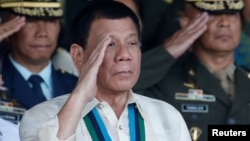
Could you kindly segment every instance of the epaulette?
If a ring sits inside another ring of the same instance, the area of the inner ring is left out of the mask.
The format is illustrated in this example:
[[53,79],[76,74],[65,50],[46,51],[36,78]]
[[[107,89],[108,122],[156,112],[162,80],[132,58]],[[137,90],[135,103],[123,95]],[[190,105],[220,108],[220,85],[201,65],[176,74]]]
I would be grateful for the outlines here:
[[61,69],[56,69],[62,74],[72,74],[73,76],[73,72],[71,72]]
[[250,78],[250,72],[248,71],[246,71],[246,73],[249,80]]
[[64,70],[59,68],[55,70],[58,71],[62,74],[67,74],[72,75],[78,77],[78,74],[74,74],[76,73],[72,71],[73,72],[71,72],[67,70]]
[[242,65],[240,67],[244,70],[248,78],[250,79],[250,68]]
[[58,71],[62,73],[62,74],[66,73],[70,73],[66,71],[61,69],[58,69]]

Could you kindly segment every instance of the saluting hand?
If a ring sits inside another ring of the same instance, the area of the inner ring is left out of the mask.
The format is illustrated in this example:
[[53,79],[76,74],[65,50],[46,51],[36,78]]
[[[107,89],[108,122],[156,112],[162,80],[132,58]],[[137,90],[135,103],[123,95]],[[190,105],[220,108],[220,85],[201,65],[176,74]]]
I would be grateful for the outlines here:
[[[75,60],[75,64],[78,64],[79,75],[78,82],[75,88],[62,108],[58,114],[59,126],[58,134],[57,135],[59,139],[65,139],[72,135],[75,131],[78,124],[80,117],[81,119],[81,114],[87,102],[88,102],[93,99],[96,95],[97,91],[97,77],[99,70],[104,58],[106,49],[109,45],[111,41],[111,37],[108,34],[107,36],[103,38],[99,41],[97,41],[98,43],[96,47],[91,51],[91,48],[88,46],[86,50],[84,50],[84,54],[83,52],[83,48],[76,44],[71,46],[71,50],[70,51],[72,57],[73,55],[73,60]],[[91,52],[89,56],[84,58],[81,54],[85,55],[87,50]]]
[[17,17],[12,19],[12,20],[2,23],[0,23],[0,42],[4,39],[8,37],[14,33],[20,30],[21,27],[25,25],[25,17],[21,17],[17,16]]
[[[202,13],[204,14],[198,15],[190,21],[186,20],[187,21],[182,21],[181,25],[182,27],[182,29],[176,32],[172,37],[167,40],[166,40],[164,45],[167,51],[175,58],[177,58],[182,55],[185,51],[189,49],[196,39],[200,37],[205,31],[207,29],[207,25],[208,19],[209,17],[207,13]],[[184,20],[183,18],[182,20]]]
[[86,62],[83,66],[79,73],[79,77],[78,82],[76,89],[80,89],[77,91],[81,91],[85,93],[89,100],[91,100],[95,97],[97,90],[97,76],[99,71],[99,67],[100,67],[103,61],[105,53],[106,48],[107,48],[111,41],[111,37],[110,36],[106,36],[99,42],[97,46],[92,52],[90,56]]

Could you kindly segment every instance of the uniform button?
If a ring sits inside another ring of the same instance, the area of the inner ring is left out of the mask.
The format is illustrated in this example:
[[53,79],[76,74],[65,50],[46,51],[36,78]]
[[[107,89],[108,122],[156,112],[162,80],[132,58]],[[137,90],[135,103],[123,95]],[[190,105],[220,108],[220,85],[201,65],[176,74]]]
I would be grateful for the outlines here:
[[122,125],[119,125],[119,130],[123,130],[123,129]]
[[228,120],[228,124],[235,124],[235,119],[233,118],[229,118]]
[[105,106],[103,104],[99,104],[99,108],[103,109],[102,108]]
[[192,114],[192,119],[197,119],[197,115],[196,114]]

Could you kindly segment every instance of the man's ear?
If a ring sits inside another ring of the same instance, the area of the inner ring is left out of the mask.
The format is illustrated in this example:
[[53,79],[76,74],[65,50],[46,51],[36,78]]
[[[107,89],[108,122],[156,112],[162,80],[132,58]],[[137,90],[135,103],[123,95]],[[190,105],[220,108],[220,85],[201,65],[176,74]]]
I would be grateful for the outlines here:
[[84,51],[82,47],[80,45],[76,44],[72,44],[70,48],[70,54],[75,66],[77,68],[78,72],[83,64],[83,61]]
[[181,28],[184,28],[187,24],[188,26],[188,24],[190,20],[187,16],[184,16],[180,18],[180,24]]

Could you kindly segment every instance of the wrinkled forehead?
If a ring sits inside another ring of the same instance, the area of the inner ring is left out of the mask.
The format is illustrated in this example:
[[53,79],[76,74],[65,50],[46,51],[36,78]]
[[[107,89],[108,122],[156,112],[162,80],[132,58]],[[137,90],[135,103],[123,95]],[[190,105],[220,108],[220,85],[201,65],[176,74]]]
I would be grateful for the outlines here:
[[95,32],[97,34],[112,34],[112,33],[120,35],[122,34],[126,35],[135,36],[139,38],[139,34],[135,24],[130,17],[124,17],[122,18],[115,19],[105,18],[101,18],[95,19],[91,25],[90,32]]

